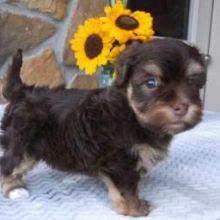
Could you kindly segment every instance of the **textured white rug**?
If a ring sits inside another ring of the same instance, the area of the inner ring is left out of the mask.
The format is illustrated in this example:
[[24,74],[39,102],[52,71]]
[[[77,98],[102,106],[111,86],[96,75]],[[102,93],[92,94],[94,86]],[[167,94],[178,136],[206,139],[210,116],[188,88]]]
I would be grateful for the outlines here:
[[[202,122],[195,128],[187,132],[178,135],[172,143],[169,158],[154,168],[150,174],[144,178],[140,185],[140,196],[152,202],[154,209],[148,217],[137,218],[139,219],[158,220],[220,220],[220,113],[205,112]],[[135,218],[120,216],[111,210],[103,184],[96,179],[78,175],[70,176],[58,171],[49,169],[45,164],[40,164],[34,170],[25,176],[25,180],[31,194],[29,198],[10,200],[3,198],[0,193],[0,220],[104,220],[109,220],[136,219]],[[2,111],[4,107],[0,107],[0,116]]]

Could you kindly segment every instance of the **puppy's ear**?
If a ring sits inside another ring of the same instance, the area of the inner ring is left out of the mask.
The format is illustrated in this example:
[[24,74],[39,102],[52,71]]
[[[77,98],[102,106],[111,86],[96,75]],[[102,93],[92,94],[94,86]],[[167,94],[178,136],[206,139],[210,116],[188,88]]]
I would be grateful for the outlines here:
[[117,78],[115,82],[116,85],[119,86],[125,86],[128,81],[131,75],[132,71],[132,67],[134,64],[135,59],[134,59],[137,53],[137,50],[140,45],[140,43],[136,41],[135,41],[124,50],[118,57],[115,64],[115,69],[117,74]]

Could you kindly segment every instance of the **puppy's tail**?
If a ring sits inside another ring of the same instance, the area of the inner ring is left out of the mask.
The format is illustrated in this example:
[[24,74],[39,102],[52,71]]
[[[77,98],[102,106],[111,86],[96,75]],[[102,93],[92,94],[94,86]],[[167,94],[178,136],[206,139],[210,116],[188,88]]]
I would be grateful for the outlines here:
[[25,86],[22,81],[20,77],[20,72],[22,65],[22,50],[20,49],[19,48],[13,57],[12,62],[11,68],[10,66],[6,79],[6,83],[3,90],[3,95],[8,101],[12,101],[19,98],[22,98],[24,95],[22,91]]

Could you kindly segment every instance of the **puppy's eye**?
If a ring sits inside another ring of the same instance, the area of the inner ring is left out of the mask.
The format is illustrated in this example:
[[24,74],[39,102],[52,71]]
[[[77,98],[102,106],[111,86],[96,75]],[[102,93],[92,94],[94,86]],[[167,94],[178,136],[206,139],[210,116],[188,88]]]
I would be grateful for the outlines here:
[[187,80],[187,84],[190,86],[195,86],[193,87],[198,86],[199,87],[198,83],[199,85],[199,80],[194,78],[188,78]]
[[206,79],[206,74],[205,72],[203,73],[203,72],[198,74],[194,74],[186,79],[187,80],[186,82],[189,86],[194,87],[196,87],[200,89],[205,85]]
[[159,85],[159,83],[157,79],[153,78],[149,78],[145,83],[146,87],[150,89],[154,89],[158,87]]

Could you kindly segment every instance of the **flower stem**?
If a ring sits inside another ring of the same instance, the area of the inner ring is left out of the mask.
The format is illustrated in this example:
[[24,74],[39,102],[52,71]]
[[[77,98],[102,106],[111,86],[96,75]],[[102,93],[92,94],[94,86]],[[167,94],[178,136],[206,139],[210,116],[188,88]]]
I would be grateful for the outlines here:
[[123,4],[126,9],[127,6],[127,0],[123,0]]
[[[115,4],[117,0],[108,0],[109,7],[110,5],[111,7]],[[127,6],[127,0],[121,0],[121,1],[126,9]]]

